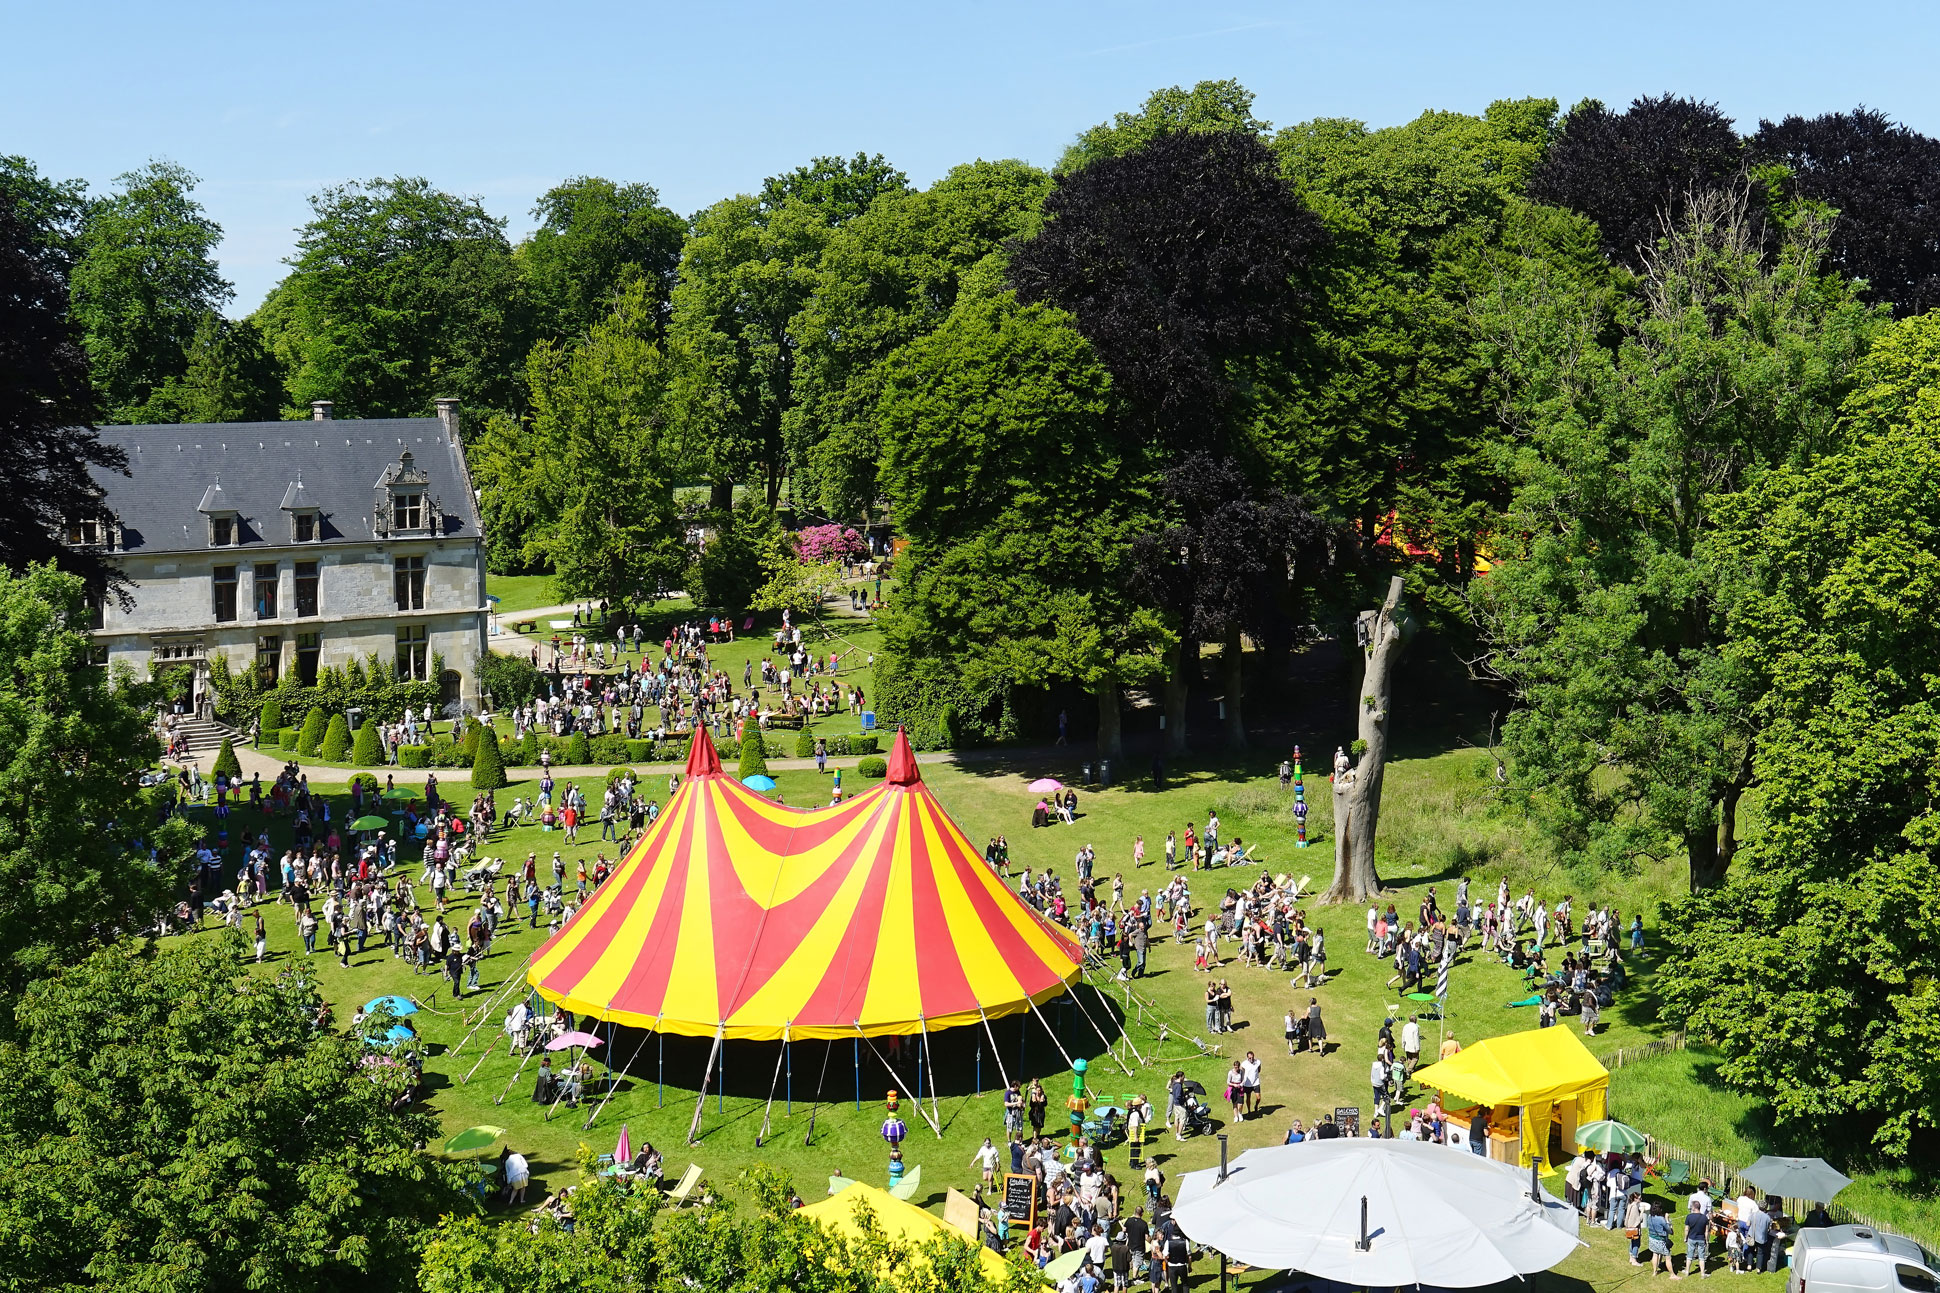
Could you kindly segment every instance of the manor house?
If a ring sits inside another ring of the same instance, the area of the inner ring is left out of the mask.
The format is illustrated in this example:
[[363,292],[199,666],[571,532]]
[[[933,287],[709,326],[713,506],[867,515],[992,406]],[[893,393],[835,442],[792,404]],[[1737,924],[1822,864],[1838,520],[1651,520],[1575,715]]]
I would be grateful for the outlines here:
[[314,683],[319,670],[376,654],[410,679],[430,679],[440,656],[444,699],[476,707],[478,666],[486,649],[485,557],[477,501],[460,442],[458,401],[441,398],[431,418],[335,420],[329,402],[316,402],[311,421],[101,427],[101,438],[126,450],[130,475],[96,471],[112,520],[70,527],[69,543],[101,547],[131,582],[132,606],[108,601],[92,634],[105,659],[146,675],[152,662],[193,664],[195,704],[208,700],[208,663],[220,653],[233,671],[256,669],[266,683],[293,673],[302,684]]

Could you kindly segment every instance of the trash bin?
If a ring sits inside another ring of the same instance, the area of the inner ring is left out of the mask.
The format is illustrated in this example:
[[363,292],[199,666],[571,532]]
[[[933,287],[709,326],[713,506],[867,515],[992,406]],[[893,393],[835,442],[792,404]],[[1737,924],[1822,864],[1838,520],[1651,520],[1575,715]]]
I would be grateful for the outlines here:
[[1102,787],[1108,788],[1111,784],[1111,764],[1109,759],[1102,759],[1100,763],[1100,783]]
[[1087,761],[1081,765],[1081,780],[1083,784],[1090,785],[1094,784],[1093,770],[1093,766],[1091,762]]
[[360,729],[363,721],[363,710],[358,707],[348,707],[345,712],[348,728],[354,733]]

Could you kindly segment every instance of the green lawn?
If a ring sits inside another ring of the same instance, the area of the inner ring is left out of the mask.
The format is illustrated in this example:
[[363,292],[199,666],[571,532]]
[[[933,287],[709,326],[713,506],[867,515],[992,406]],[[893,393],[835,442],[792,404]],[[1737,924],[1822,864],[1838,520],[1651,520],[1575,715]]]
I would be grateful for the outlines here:
[[[787,1170],[811,1198],[832,1171],[880,1182],[886,1170],[878,1127],[883,1090],[895,1084],[865,1046],[858,1079],[853,1046],[799,1044],[783,1066],[779,1047],[737,1043],[725,1049],[726,1098],[707,1097],[698,1146],[684,1146],[707,1043],[621,1032],[614,1052],[631,1073],[592,1130],[582,1130],[585,1111],[552,1117],[530,1102],[531,1072],[490,1044],[504,1006],[454,1055],[483,996],[454,1004],[438,978],[419,977],[374,944],[344,969],[322,954],[314,958],[319,978],[342,1015],[372,996],[395,990],[426,1004],[418,1020],[431,1052],[429,1104],[449,1132],[478,1122],[503,1124],[543,1178],[565,1179],[582,1144],[607,1152],[624,1122],[634,1142],[660,1145],[676,1173],[689,1158],[721,1176],[759,1160]],[[1182,1066],[1217,1095],[1230,1055],[1252,1048],[1266,1063],[1266,1110],[1261,1118],[1225,1128],[1232,1152],[1280,1141],[1291,1116],[1311,1120],[1339,1104],[1367,1105],[1366,1068],[1380,1018],[1397,996],[1383,985],[1389,968],[1362,953],[1363,912],[1323,908],[1317,922],[1329,933],[1331,981],[1311,994],[1292,990],[1284,976],[1230,964],[1239,1032],[1222,1040],[1204,1037],[1200,979],[1185,947],[1157,943],[1137,1000],[1107,983],[1106,996],[1130,1017],[1131,1042],[1149,1064],[1126,1076],[1077,1010],[1047,1010],[1064,1050],[1090,1059],[1095,1090],[1162,1097],[1165,1074]],[[1271,869],[1325,879],[1331,868],[1324,780],[1309,778],[1314,846],[1296,850],[1286,795],[1267,771],[1277,757],[1263,753],[1256,764],[1174,769],[1175,783],[1161,794],[1137,785],[1081,795],[1078,824],[1032,831],[1029,778],[1074,773],[1075,766],[986,762],[925,766],[925,777],[974,842],[1006,833],[1015,864],[1056,868],[1073,884],[1072,855],[1082,842],[1096,843],[1103,880],[1122,869],[1130,892],[1160,885],[1163,834],[1218,807],[1225,836],[1242,835]],[[1447,903],[1459,874],[1470,873],[1479,891],[1504,873],[1551,896],[1570,885],[1491,802],[1485,757],[1473,751],[1396,761],[1388,771],[1381,865],[1405,911],[1432,882]],[[940,1140],[915,1121],[905,1156],[925,1169],[926,1204],[939,1207],[945,1187],[971,1188],[970,1153],[985,1135],[1000,1134],[999,1057],[976,1029],[933,1036],[934,1071],[941,1073]],[[1533,1011],[1504,1005],[1523,994],[1519,977],[1499,964],[1470,959],[1455,970],[1449,1022],[1464,1042],[1534,1026]],[[1040,1025],[997,1022],[1002,1071],[1041,1077],[1055,1094],[1069,1089],[1069,1067]],[[1611,1289],[1635,1277],[1619,1238],[1598,1230],[1585,1250],[1538,1284]],[[1606,1014],[1598,1052],[1651,1039],[1647,958],[1628,997]],[[1286,1057],[1279,1021],[1285,1008],[1319,996],[1333,1045],[1327,1056]],[[487,988],[516,977],[542,937],[520,924],[499,940],[485,966]],[[1169,1175],[1216,1163],[1217,1143],[1208,1137],[1177,1144],[1162,1136],[1155,1146]],[[528,849],[540,852],[543,874],[560,837],[530,828],[493,839],[490,850],[515,867]],[[827,781],[810,770],[776,775],[788,803],[821,802]],[[281,910],[272,922],[273,971],[300,953],[292,921]],[[1229,877],[1208,872],[1195,877],[1195,896],[1209,900]],[[769,1090],[775,1091],[769,1139],[756,1143]],[[596,827],[564,859],[600,852]],[[1146,839],[1148,864],[1132,872],[1132,839]],[[1093,1016],[1116,1036],[1104,1004],[1086,989]],[[1651,1128],[1649,1102],[1627,1104],[1626,1115]],[[1635,891],[1648,898],[1675,877],[1647,877]],[[1201,1055],[1192,1039],[1226,1042],[1225,1056]],[[1601,893],[1586,885],[1575,890],[1580,909]],[[501,805],[531,786],[520,782],[501,792]]]
[[486,594],[501,598],[496,607],[500,615],[508,617],[536,608],[561,604],[562,600],[552,590],[553,577],[549,575],[487,575]]

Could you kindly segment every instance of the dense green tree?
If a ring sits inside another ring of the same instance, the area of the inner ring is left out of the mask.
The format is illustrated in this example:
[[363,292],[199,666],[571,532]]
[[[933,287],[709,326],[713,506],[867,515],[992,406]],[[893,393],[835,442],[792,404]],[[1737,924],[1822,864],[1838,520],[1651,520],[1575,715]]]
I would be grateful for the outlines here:
[[158,422],[209,423],[276,420],[281,415],[284,393],[281,369],[254,320],[231,321],[210,313],[198,323],[187,353],[185,375],[169,378],[140,411],[144,421]]
[[688,586],[698,605],[736,613],[751,607],[759,591],[773,579],[790,558],[785,535],[773,510],[752,497],[745,497],[728,512],[713,514],[709,533],[690,570]]
[[1236,80],[1200,81],[1189,90],[1176,86],[1154,91],[1136,113],[1118,113],[1110,123],[1102,123],[1085,130],[1064,153],[1056,169],[1061,173],[1076,170],[1097,160],[1133,153],[1161,136],[1185,132],[1231,132],[1263,137],[1272,131],[1271,123],[1256,119],[1251,112],[1254,95]]
[[527,420],[496,416],[476,445],[472,466],[481,491],[488,528],[522,537],[523,558],[552,568],[558,596],[618,600],[654,595],[677,577],[685,558],[672,499],[674,452],[663,418],[668,367],[653,338],[658,330],[654,285],[643,279],[630,283],[613,311],[583,338],[567,343],[539,342],[526,367],[533,409]]
[[1851,1133],[1896,1157],[1932,1160],[1940,1132],[1940,955],[1925,932],[1940,913],[1940,819],[1934,807],[1940,752],[1940,655],[1931,626],[1940,609],[1940,384],[1940,331],[1931,315],[1900,324],[1867,362],[1851,405],[1859,443],[1811,466],[1777,471],[1742,494],[1718,501],[1719,525],[1705,552],[1724,589],[1734,662],[1758,687],[1761,732],[1752,767],[1761,789],[1763,829],[1748,842],[1728,884],[1670,908],[1663,919],[1673,950],[1660,982],[1667,1010],[1689,1030],[1721,1043],[1726,1081],[1770,1100],[1781,1121],[1828,1147]]
[[[88,666],[93,653],[86,631],[89,616],[86,587],[80,577],[38,565],[19,575],[0,573],[0,748],[7,752],[0,776],[0,989],[12,988],[123,933],[147,926],[186,882],[189,830],[180,823],[153,828],[153,811],[137,784],[140,773],[161,756],[149,720],[161,688]],[[58,776],[58,793],[50,793],[49,775]]]
[[71,278],[72,310],[89,357],[93,381],[110,422],[148,421],[145,407],[169,379],[183,377],[198,326],[233,297],[233,287],[221,277],[213,256],[222,231],[193,197],[197,177],[174,163],[155,161],[116,178],[117,192],[88,205]]
[[332,400],[340,417],[425,416],[436,396],[458,396],[472,410],[516,410],[523,404],[517,376],[531,337],[524,283],[499,219],[490,216],[477,200],[444,193],[421,178],[396,178],[334,186],[312,197],[313,218],[300,231],[290,273],[256,315],[288,375],[289,395],[299,408],[314,400]]
[[88,210],[87,184],[80,179],[57,181],[42,175],[32,160],[20,155],[0,155],[0,201],[11,201],[15,215],[30,232],[33,246],[45,255],[44,266],[64,284],[77,256],[81,229]]
[[795,504],[837,518],[855,518],[877,501],[876,465],[883,449],[874,416],[891,352],[938,326],[954,305],[963,273],[1010,238],[1031,231],[1050,181],[1045,173],[1022,162],[978,162],[960,166],[923,192],[891,193],[835,232],[821,255],[813,293],[790,326],[798,342],[791,405],[782,416]]
[[850,160],[831,156],[818,156],[809,163],[765,180],[761,196],[762,204],[773,211],[793,200],[802,202],[818,211],[829,225],[838,226],[865,213],[881,195],[908,192],[907,177],[880,156],[859,152]]
[[1744,172],[1743,146],[1731,123],[1712,103],[1667,95],[1639,97],[1623,112],[1613,112],[1598,100],[1584,100],[1564,115],[1543,160],[1530,177],[1530,197],[1575,211],[1595,221],[1607,256],[1633,270],[1642,270],[1660,241],[1682,222],[1691,199],[1734,186]]
[[1162,624],[1130,594],[1133,537],[1151,525],[1157,475],[1137,439],[1120,436],[1111,378],[1068,314],[1044,305],[1023,305],[1001,284],[999,265],[980,270],[942,326],[894,354],[877,414],[884,429],[883,488],[909,541],[885,624],[885,660],[878,676],[878,707],[921,733],[953,717],[975,733],[1000,734],[1011,688],[1074,684],[1098,698],[1100,753],[1118,754],[1120,687],[1152,676],[1168,638]]
[[88,360],[69,315],[60,228],[50,224],[45,202],[22,204],[10,189],[0,192],[0,432],[7,450],[0,458],[0,486],[12,499],[0,524],[0,566],[19,572],[34,563],[52,561],[83,574],[98,592],[115,579],[96,549],[66,544],[70,526],[92,522],[98,529],[111,520],[90,470],[126,472],[126,453],[103,443],[93,427],[97,403],[88,377]]
[[669,350],[675,362],[670,407],[691,472],[713,484],[712,511],[729,508],[735,482],[758,480],[768,507],[776,506],[788,461],[782,426],[792,404],[798,336],[794,320],[817,287],[817,266],[834,229],[865,212],[881,195],[905,192],[907,180],[880,158],[859,154],[849,161],[825,157],[765,182],[761,196],[742,195],[717,203],[696,216],[673,295]]
[[557,338],[579,337],[614,308],[622,291],[635,281],[646,280],[663,324],[686,230],[686,221],[660,204],[657,190],[644,183],[619,184],[600,177],[582,176],[569,179],[541,196],[531,212],[540,224],[515,252],[528,286],[536,335]]
[[1477,589],[1495,665],[1523,702],[1505,727],[1519,785],[1566,855],[1622,866],[1641,856],[1687,855],[1692,888],[1718,884],[1736,848],[1738,802],[1754,777],[1760,739],[1755,690],[1735,662],[1715,575],[1699,558],[1700,544],[1717,523],[1713,506],[1769,468],[1802,464],[1837,445],[1836,413],[1882,314],[1860,303],[1850,282],[1823,271],[1824,220],[1810,209],[1796,213],[1775,261],[1765,262],[1742,196],[1717,192],[1689,203],[1684,224],[1649,260],[1634,295],[1617,296],[1596,265],[1588,228],[1536,216],[1538,254],[1503,264],[1494,310],[1511,394],[1507,413],[1523,440],[1515,505],[1502,529],[1505,563]]
[[403,1070],[361,1068],[357,1042],[315,1024],[323,999],[309,968],[295,965],[273,977],[246,972],[240,935],[220,934],[168,945],[126,941],[30,985],[14,1005],[8,1040],[0,1044],[0,1265],[13,1287],[63,1290],[144,1288],[173,1291],[410,1289],[419,1235],[442,1214],[469,1210],[454,1173],[414,1147],[438,1134],[435,1119],[421,1112],[393,1112]]
[[1487,288],[1487,275],[1472,268],[1478,252],[1500,245],[1504,220],[1542,154],[1555,104],[1548,99],[1492,103],[1481,117],[1432,111],[1401,127],[1371,131],[1359,122],[1322,119],[1284,130],[1273,141],[1286,172],[1331,235],[1315,259],[1309,333],[1282,363],[1261,365],[1259,381],[1267,391],[1257,430],[1258,449],[1284,487],[1311,496],[1327,514],[1354,525],[1364,549],[1389,542],[1427,554],[1413,572],[1417,588],[1453,613],[1496,513],[1507,501],[1492,354],[1472,324],[1469,301]]

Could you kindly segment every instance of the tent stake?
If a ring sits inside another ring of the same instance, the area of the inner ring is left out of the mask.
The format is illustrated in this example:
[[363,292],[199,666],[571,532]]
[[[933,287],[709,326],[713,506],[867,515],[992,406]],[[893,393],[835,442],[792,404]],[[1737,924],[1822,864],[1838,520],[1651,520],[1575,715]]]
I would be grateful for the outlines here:
[[764,1112],[763,1122],[756,1139],[756,1147],[760,1148],[770,1132],[770,1122],[773,1100],[776,1088],[779,1082],[787,1050],[788,1024],[785,1024],[782,1050],[778,1058],[776,1071],[771,1083],[771,1089]]
[[[938,1105],[935,1087],[935,1072],[933,1058],[930,1057],[928,1066],[930,1071],[930,1095],[933,1127],[940,1125],[940,1109]],[[922,1029],[923,1056],[919,1058],[919,1082],[921,1078],[922,1058],[931,1056],[925,1019],[919,1015],[919,1025]],[[918,1101],[920,1106],[920,1091]],[[938,1135],[940,1139],[940,1129]]]
[[713,1075],[715,1063],[721,1052],[723,1039],[724,1025],[717,1025],[717,1031],[698,1097],[695,1110],[688,1133],[688,1144],[691,1146],[697,1143],[697,1136],[704,1110],[706,1087]]

